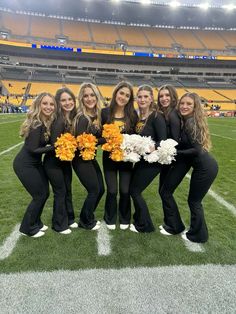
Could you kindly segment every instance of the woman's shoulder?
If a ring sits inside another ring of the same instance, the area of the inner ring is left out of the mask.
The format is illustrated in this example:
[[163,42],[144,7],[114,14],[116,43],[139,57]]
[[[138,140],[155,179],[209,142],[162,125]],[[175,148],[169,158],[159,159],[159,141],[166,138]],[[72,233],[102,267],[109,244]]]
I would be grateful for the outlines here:
[[181,117],[179,111],[175,108],[174,108],[170,111],[169,115],[170,119],[172,117],[176,117],[180,119]]

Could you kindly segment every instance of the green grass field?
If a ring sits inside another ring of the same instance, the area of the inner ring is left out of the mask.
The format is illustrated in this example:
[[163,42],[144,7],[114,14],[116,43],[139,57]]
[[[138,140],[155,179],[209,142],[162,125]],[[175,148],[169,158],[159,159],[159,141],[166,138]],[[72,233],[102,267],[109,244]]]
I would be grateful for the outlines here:
[[[156,226],[156,232],[149,234],[138,234],[128,231],[109,231],[111,248],[111,253],[106,256],[98,256],[97,239],[97,232],[79,229],[73,230],[71,235],[66,236],[58,234],[49,229],[44,237],[37,239],[33,239],[26,237],[20,237],[11,255],[0,262],[0,272],[7,273],[30,271],[74,270],[100,268],[112,268],[137,267],[145,266],[149,267],[173,265],[189,265],[212,264],[232,265],[236,263],[236,216],[209,194],[204,200],[205,215],[209,230],[209,242],[203,245],[204,252],[192,252],[188,250],[180,236],[165,237],[158,232],[158,227],[162,222],[162,210],[160,200],[157,194],[158,186],[158,179],[157,177],[145,192],[144,196],[148,203],[153,220]],[[16,224],[20,223],[26,207],[31,198],[24,189],[12,169],[12,163],[14,158],[21,146],[4,153],[8,149],[23,141],[18,135],[19,128],[24,118],[24,115],[6,115],[0,115],[0,132],[1,136],[0,151],[1,202],[0,209],[0,246],[13,230]],[[213,145],[212,153],[216,158],[219,164],[219,174],[212,187],[213,192],[235,207],[236,203],[236,119],[232,118],[210,118],[209,122]],[[187,197],[189,181],[186,177],[176,192],[176,198],[180,208],[182,217],[187,225],[189,221],[189,212],[187,204]],[[77,217],[86,193],[74,175],[73,182],[73,196],[75,212]],[[50,226],[52,207],[52,193],[47,203],[42,216],[43,222]],[[104,196],[96,212],[96,217],[101,221],[103,216]],[[98,155],[99,161],[101,157],[100,151]]]

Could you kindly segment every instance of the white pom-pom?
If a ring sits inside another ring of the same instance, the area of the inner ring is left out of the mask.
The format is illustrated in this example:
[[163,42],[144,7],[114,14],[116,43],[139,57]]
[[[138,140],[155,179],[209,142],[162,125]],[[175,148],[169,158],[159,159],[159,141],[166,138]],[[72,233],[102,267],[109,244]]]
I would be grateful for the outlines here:
[[154,162],[158,162],[161,164],[171,164],[171,162],[175,160],[174,156],[176,155],[176,150],[175,146],[178,144],[175,140],[171,139],[166,139],[168,140],[162,141],[160,142],[160,146],[153,152],[149,155],[145,156],[144,159],[150,163]]

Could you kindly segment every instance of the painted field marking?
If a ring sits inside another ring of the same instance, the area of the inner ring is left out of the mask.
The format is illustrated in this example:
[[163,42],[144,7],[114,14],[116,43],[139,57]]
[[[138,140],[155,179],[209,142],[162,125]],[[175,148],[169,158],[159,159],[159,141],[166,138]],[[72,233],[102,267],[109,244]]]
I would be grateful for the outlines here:
[[[236,289],[236,265],[219,265],[208,264],[204,265],[151,267],[111,269],[91,269],[74,271],[64,270],[36,272],[25,272],[5,274],[0,274],[1,294],[1,314],[18,313],[28,313],[32,314],[45,313],[89,313],[93,314],[100,313],[106,314],[115,313],[134,313],[138,314],[145,313],[179,313],[184,314],[195,313],[235,313],[236,305],[235,293]],[[60,298],[57,292],[61,291]]]
[[[236,216],[236,207],[223,199],[222,197],[217,194],[217,193],[210,189],[208,192],[209,195],[213,198],[219,203],[228,209],[232,214]],[[190,179],[190,175],[188,174],[185,176],[189,179]]]
[[5,154],[9,152],[22,144],[23,144],[23,141],[9,148],[8,149],[1,152],[0,151],[0,156]]
[[230,137],[222,136],[214,133],[210,133],[211,135],[222,138],[231,140],[236,141],[236,139],[234,139]]
[[208,192],[209,194],[210,195],[219,203],[224,206],[235,216],[236,216],[236,207],[233,205],[224,200],[223,198],[216,193],[210,189]]
[[[193,242],[183,239],[182,239],[185,246],[187,250],[192,251],[190,252],[204,253],[205,251],[205,249],[202,244]],[[183,222],[185,226],[187,225],[184,220]],[[184,231],[183,233],[186,232],[188,231]]]
[[21,235],[19,231],[20,224],[17,224],[14,228],[10,235],[8,236],[0,247],[0,260],[2,260],[6,258],[11,254],[15,247],[17,242]]
[[105,224],[105,222],[101,222],[101,226],[97,233],[97,237],[98,255],[103,256],[107,256],[111,254],[111,246],[110,241],[111,237],[107,228]]
[[200,253],[204,253],[205,251],[205,249],[202,244],[198,243],[196,243],[186,240],[183,239],[185,247],[190,251],[193,252]]
[[0,125],[12,123],[18,122],[22,122],[24,120],[16,120],[12,121],[0,122]]

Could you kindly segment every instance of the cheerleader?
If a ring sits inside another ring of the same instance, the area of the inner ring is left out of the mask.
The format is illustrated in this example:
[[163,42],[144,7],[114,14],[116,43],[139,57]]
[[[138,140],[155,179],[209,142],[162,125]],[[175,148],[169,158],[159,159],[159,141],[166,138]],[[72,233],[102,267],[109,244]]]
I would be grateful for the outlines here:
[[204,216],[202,201],[217,175],[218,170],[218,166],[216,161],[209,153],[211,145],[210,136],[203,108],[202,110],[200,97],[194,93],[186,93],[179,99],[178,109],[182,118],[183,125],[181,132],[181,138],[178,147],[176,161],[168,173],[160,193],[162,199],[165,216],[165,222],[162,228],[170,235],[182,232],[182,223],[177,205],[173,196],[175,190],[181,182],[189,170],[192,168],[188,198],[188,203],[190,210],[190,227],[188,231],[182,234],[182,238],[194,242],[206,242],[208,239],[208,231]]
[[[164,85],[159,88],[158,92],[157,103],[158,108],[163,114],[165,119],[167,130],[167,137],[173,139],[178,143],[180,138],[181,124],[181,120],[180,115],[176,108],[178,101],[178,95],[176,90],[174,86],[170,85]],[[159,193],[160,195],[161,188],[170,169],[172,165],[162,165],[159,180]],[[180,218],[179,220],[180,224],[178,227],[178,230],[183,231],[185,228]],[[160,225],[160,232],[165,235],[166,233],[165,229]],[[166,217],[164,215],[164,225],[166,221]]]
[[[153,180],[161,171],[161,166],[158,162],[150,163],[142,159],[142,160],[135,164],[132,177],[130,192],[132,197],[135,209],[134,218],[134,223],[130,225],[130,230],[134,232],[151,232],[155,230],[146,202],[141,194],[150,184]],[[137,101],[139,109],[139,121],[137,125],[137,133],[143,136],[150,136],[155,142],[155,146],[157,147],[161,140],[166,140],[167,134],[165,120],[163,114],[155,107],[152,87],[148,85],[143,85],[138,88],[137,95]],[[155,150],[154,146],[151,150]]]
[[55,116],[57,106],[54,97],[48,93],[41,93],[34,101],[21,128],[20,135],[26,140],[22,148],[15,158],[13,164],[14,171],[25,188],[32,198],[32,200],[27,208],[20,226],[20,231],[23,235],[27,235],[36,238],[43,236],[48,227],[42,223],[41,216],[45,203],[49,196],[49,187],[47,177],[42,164],[42,154],[46,153],[54,149],[52,145],[50,145],[51,126]]
[[[70,234],[71,232],[70,228],[75,228],[79,225],[73,220],[75,219],[72,198],[71,186],[72,180],[72,172],[71,163],[68,161],[60,161],[56,156],[54,150],[53,152],[46,154],[44,160],[44,167],[52,187],[54,195],[52,225],[53,230],[62,234]],[[54,145],[59,136],[64,133],[71,132],[72,122],[76,112],[76,106],[75,108],[76,101],[75,96],[69,88],[62,88],[57,91],[55,97],[58,108],[58,116],[52,125],[51,136],[52,145]]]
[[[100,221],[95,220],[94,213],[104,193],[104,186],[102,173],[96,159],[90,160],[83,160],[80,155],[80,151],[76,151],[75,157],[72,162],[73,168],[80,181],[87,191],[88,193],[81,210],[80,214],[79,227],[91,230],[98,230],[100,227]],[[101,102],[99,92],[96,86],[91,83],[83,83],[80,88],[78,99],[79,103],[78,111],[74,120],[74,135],[77,136],[85,133],[83,132],[92,134],[98,138],[98,144],[100,144],[101,134]]]
[[[105,204],[105,208],[104,219],[108,229],[112,230],[116,230],[117,210],[118,210],[120,229],[124,230],[129,228],[131,216],[131,202],[129,189],[133,166],[131,162],[117,162],[110,159],[108,152],[104,151],[103,154],[103,165],[104,173],[107,189]],[[128,82],[122,81],[114,89],[111,101],[110,106],[102,110],[102,125],[113,123],[119,126],[121,133],[126,133],[131,134],[135,132],[135,126],[137,122],[137,115],[134,106],[134,101],[133,88]],[[118,188],[119,190],[119,205],[117,205],[117,200]],[[118,181],[118,176],[119,178],[119,184]]]

